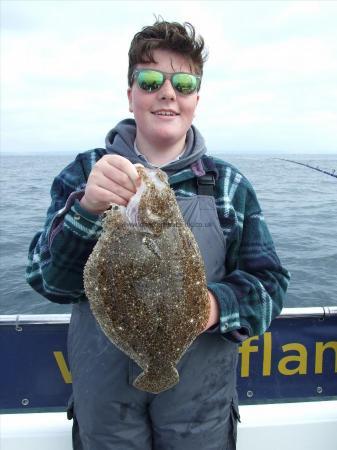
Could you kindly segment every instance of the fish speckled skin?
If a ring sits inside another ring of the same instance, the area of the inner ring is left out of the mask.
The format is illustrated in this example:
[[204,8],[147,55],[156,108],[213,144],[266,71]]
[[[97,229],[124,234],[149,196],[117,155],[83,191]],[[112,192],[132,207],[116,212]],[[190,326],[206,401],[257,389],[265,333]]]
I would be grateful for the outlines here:
[[137,170],[142,180],[142,186],[135,223],[129,223],[126,208],[114,205],[106,213],[103,222],[103,232],[87,262],[84,272],[84,286],[93,313],[107,337],[120,349],[132,358],[144,370],[134,382],[134,386],[145,391],[156,393],[166,390],[178,383],[179,376],[175,366],[198,335],[206,326],[208,320],[210,308],[203,261],[193,234],[184,222],[173,192],[169,186],[166,174],[159,170],[153,172],[138,166]]

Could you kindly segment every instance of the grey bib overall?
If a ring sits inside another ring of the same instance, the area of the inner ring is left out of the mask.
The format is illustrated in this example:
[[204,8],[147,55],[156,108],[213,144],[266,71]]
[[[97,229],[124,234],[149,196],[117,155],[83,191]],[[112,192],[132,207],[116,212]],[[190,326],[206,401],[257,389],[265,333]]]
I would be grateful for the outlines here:
[[[142,370],[126,355],[114,346],[103,333],[91,313],[88,302],[74,304],[68,336],[68,356],[73,379],[73,398],[70,409],[74,419],[73,434],[74,449],[83,450],[234,450],[236,446],[236,424],[238,417],[236,383],[237,345],[223,338],[218,331],[207,331],[198,336],[177,365],[180,381],[176,386],[159,394],[146,393],[133,387],[132,383]],[[218,219],[214,197],[197,195],[189,198],[177,197],[185,222],[191,227],[204,259],[208,282],[221,281],[225,274],[226,243]]]

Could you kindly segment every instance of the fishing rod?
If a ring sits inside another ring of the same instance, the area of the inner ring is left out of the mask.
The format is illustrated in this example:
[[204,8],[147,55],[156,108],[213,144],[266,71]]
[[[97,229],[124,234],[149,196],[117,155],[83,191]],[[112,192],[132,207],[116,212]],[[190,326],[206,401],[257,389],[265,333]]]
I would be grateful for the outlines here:
[[337,174],[335,169],[332,170],[332,172],[322,169],[317,166],[318,167],[315,167],[311,165],[306,163],[302,163],[297,161],[292,160],[283,158],[273,158],[276,159],[289,162],[307,167],[313,169],[331,176],[337,178]]

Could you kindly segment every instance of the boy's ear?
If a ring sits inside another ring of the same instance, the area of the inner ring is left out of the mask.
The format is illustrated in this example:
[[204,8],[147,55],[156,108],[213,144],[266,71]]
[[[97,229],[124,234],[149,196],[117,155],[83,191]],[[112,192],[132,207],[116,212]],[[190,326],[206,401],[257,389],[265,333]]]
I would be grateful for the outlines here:
[[132,112],[133,112],[132,101],[132,91],[130,87],[127,89],[127,93],[129,105],[129,111]]

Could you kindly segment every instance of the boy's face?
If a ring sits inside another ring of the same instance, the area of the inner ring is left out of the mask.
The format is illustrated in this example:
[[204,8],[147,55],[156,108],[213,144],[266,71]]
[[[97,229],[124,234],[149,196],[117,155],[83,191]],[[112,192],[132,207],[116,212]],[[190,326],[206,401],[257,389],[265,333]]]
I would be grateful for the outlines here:
[[[174,90],[169,79],[166,79],[161,88],[157,91],[149,93],[139,88],[138,84],[134,81],[132,87],[128,89],[129,110],[134,113],[135,120],[137,125],[137,140],[144,145],[148,144],[159,149],[169,147],[185,141],[186,134],[191,125],[199,98],[198,92],[188,95],[181,95]],[[168,50],[164,50],[158,49],[153,52],[153,56],[156,63],[144,63],[137,65],[136,69],[143,68],[156,69],[166,73],[181,72],[186,72],[191,73],[189,61],[181,55]],[[158,113],[167,111],[173,112],[174,116],[161,115]]]

